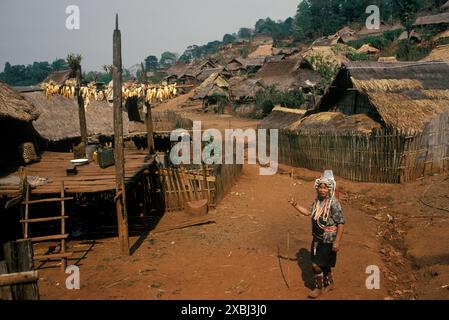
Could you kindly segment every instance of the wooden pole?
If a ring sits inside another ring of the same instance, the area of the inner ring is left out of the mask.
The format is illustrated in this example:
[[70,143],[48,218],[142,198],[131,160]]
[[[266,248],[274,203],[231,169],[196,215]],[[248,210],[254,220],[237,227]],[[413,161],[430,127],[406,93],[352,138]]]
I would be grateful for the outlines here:
[[[86,119],[84,104],[84,100],[81,94],[80,95],[80,90],[82,78],[81,73],[81,67],[80,65],[76,71],[76,81],[75,94],[77,98],[79,114],[80,131],[81,137],[81,142],[83,142],[85,147],[88,143],[88,139]],[[85,149],[84,147],[83,153],[85,154]]]
[[126,203],[126,194],[124,178],[124,153],[123,130],[122,107],[122,69],[121,46],[121,33],[118,27],[118,13],[116,16],[116,26],[113,35],[113,66],[112,70],[113,82],[113,98],[114,120],[114,140],[115,144],[114,149],[115,162],[116,180],[116,192],[118,196],[116,199],[116,209],[118,225],[118,229],[121,252],[124,256],[130,254],[129,244],[128,221]]
[[153,122],[152,118],[151,105],[150,103],[146,103],[144,97],[144,103],[146,106],[146,110],[145,119],[147,131],[147,137],[148,151],[150,155],[154,154],[155,150],[154,145]]

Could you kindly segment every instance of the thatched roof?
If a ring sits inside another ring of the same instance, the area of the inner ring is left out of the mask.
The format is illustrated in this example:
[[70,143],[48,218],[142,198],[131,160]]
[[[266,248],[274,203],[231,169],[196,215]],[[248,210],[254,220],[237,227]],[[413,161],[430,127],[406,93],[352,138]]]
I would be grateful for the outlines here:
[[250,58],[254,58],[271,56],[272,54],[273,45],[272,44],[268,44],[266,45],[260,45],[255,51],[251,52],[248,56]]
[[443,62],[406,62],[390,63],[368,62],[352,62],[347,64],[342,68],[325,94],[317,105],[317,111],[327,111],[334,107],[337,101],[345,94],[347,89],[355,89],[367,97],[372,106],[386,126],[412,132],[422,131],[427,123],[434,117],[449,109],[449,65]]
[[0,81],[0,118],[8,118],[21,121],[30,122],[37,119],[39,117],[39,113],[34,105],[28,101],[25,100],[20,94],[4,83],[5,82]]
[[219,68],[209,68],[201,70],[201,72],[200,73],[196,75],[197,80],[202,81],[206,80],[209,76],[215,73],[217,73],[223,76],[223,77],[227,77],[230,76],[229,72],[222,67],[217,67]]
[[345,43],[352,40],[356,40],[356,31],[347,26],[337,31],[336,35],[340,36],[341,40]]
[[272,112],[259,124],[258,128],[263,129],[275,129],[292,130],[290,131],[296,130],[300,121],[304,116],[307,110],[285,108],[278,106],[272,110]]
[[331,65],[336,66],[340,66],[340,65],[349,61],[345,54],[336,53],[335,48],[328,46],[327,47],[323,46],[321,47],[312,47],[307,50],[303,53],[303,56],[307,61],[312,62],[312,57],[314,57],[321,56],[324,60],[326,62]]
[[404,40],[409,40],[421,41],[422,39],[421,34],[413,30],[412,30],[410,34],[405,30],[400,36],[400,37],[397,39],[401,41]]
[[365,114],[347,115],[337,112],[321,112],[305,116],[297,125],[296,129],[300,131],[305,130],[334,131],[333,132],[337,131],[341,132],[344,131],[357,132],[365,134],[369,134],[375,129],[380,129],[381,125]]
[[199,99],[203,99],[214,94],[225,95],[223,96],[228,96],[229,83],[218,73],[213,73],[198,87],[195,89],[193,97],[191,99],[195,100]]
[[359,53],[364,53],[370,55],[374,55],[379,53],[380,51],[380,50],[374,47],[369,44],[364,44],[364,45],[356,51]]
[[43,82],[43,83],[47,83],[51,81],[55,82],[58,85],[63,85],[65,81],[69,79],[72,72],[71,70],[64,70],[60,71],[56,71],[50,74]]
[[263,89],[264,87],[260,79],[241,79],[230,81],[230,89],[232,97],[236,100],[249,99],[254,99],[256,94],[258,90]]
[[272,36],[267,34],[260,34],[256,36],[252,39],[252,41],[253,43],[258,44],[273,44],[274,41]]
[[246,58],[245,61],[245,66],[246,70],[248,68],[261,67],[265,63],[266,57],[258,57],[256,58]]
[[234,71],[244,70],[245,68],[245,60],[240,58],[234,58],[228,62],[226,66],[226,70],[233,72]]
[[313,68],[308,61],[302,58],[290,58],[279,61],[267,62],[257,73],[255,77],[261,80],[266,86],[275,85],[278,89],[285,90],[295,87],[308,87],[307,80],[316,83],[322,79],[317,72],[313,70]]
[[[80,136],[78,107],[76,100],[64,97],[60,95],[54,95],[51,99],[47,99],[43,92],[29,92],[22,94],[27,101],[35,105],[40,114],[40,116],[33,124],[38,133],[44,138],[51,141],[58,141],[68,139],[76,138]],[[113,125],[113,108],[106,101],[98,101],[92,100],[87,108],[86,115],[87,126],[89,135],[104,135],[109,136],[113,135],[114,130]],[[129,135],[133,130],[137,131],[136,124],[131,125],[127,114],[123,112],[123,119],[124,135]]]
[[356,37],[359,38],[364,38],[370,36],[375,36],[383,34],[385,32],[399,29],[403,29],[403,27],[401,24],[389,25],[383,22],[381,22],[380,27],[379,29],[370,29],[366,28],[366,26],[356,33]]
[[415,23],[413,24],[416,26],[435,25],[440,24],[449,24],[449,12],[445,12],[440,14],[424,16],[422,17],[418,17]]
[[325,36],[317,39],[312,43],[312,47],[319,46],[332,46],[341,43],[345,43],[339,34],[334,34],[336,35],[329,36]]
[[432,50],[432,51],[428,56],[421,60],[424,61],[434,61],[439,60],[447,62],[449,62],[449,45],[441,45],[443,46],[439,46]]
[[185,73],[187,69],[189,66],[190,65],[186,63],[181,61],[177,61],[175,64],[168,68],[166,72],[168,76],[169,77],[174,75],[175,76],[179,76]]
[[390,56],[388,57],[380,57],[378,58],[378,62],[389,63],[394,63],[399,61],[397,60],[396,56]]
[[449,1],[448,1],[444,4],[443,4],[441,8],[444,9],[449,9]]

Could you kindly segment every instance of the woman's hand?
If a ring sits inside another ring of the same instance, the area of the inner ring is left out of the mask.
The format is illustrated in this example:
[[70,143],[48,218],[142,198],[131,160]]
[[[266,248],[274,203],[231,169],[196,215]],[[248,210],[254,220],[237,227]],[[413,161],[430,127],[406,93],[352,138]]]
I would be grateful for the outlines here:
[[298,201],[294,200],[294,198],[291,198],[287,201],[294,207],[296,207],[298,203],[296,202]]
[[340,246],[338,242],[334,242],[333,245],[332,249],[334,252],[338,252],[340,248]]

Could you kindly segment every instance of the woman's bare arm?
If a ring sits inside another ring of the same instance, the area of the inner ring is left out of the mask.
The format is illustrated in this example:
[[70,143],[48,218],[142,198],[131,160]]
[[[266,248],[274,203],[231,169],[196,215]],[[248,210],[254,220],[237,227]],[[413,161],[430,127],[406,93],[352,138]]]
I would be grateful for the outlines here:
[[344,231],[345,224],[339,224],[337,227],[337,233],[336,238],[333,244],[333,251],[338,252],[340,248],[340,244]]
[[303,207],[298,204],[294,199],[290,199],[288,202],[300,213],[305,216],[310,216],[310,211]]

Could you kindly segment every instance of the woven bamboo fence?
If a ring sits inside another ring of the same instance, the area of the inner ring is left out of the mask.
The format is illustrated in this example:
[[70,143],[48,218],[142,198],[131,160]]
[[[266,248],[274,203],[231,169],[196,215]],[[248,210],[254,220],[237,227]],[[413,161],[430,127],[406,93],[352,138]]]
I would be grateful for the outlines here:
[[169,212],[176,211],[180,211],[184,209],[186,202],[198,200],[207,199],[209,208],[215,208],[218,202],[222,200],[224,196],[229,190],[241,174],[242,169],[242,165],[205,165],[201,166],[176,166],[162,167],[158,168],[157,173],[160,183],[160,192],[162,192],[165,200],[165,211]]
[[337,132],[326,130],[303,130],[296,132],[280,130],[279,135],[279,162],[297,167],[301,167],[317,171],[332,170],[339,176],[353,181],[387,183],[398,183],[410,181],[431,173],[437,173],[449,170],[449,117],[447,113],[430,123],[423,132],[411,134],[398,130],[385,128],[368,134],[364,134],[357,131]]

